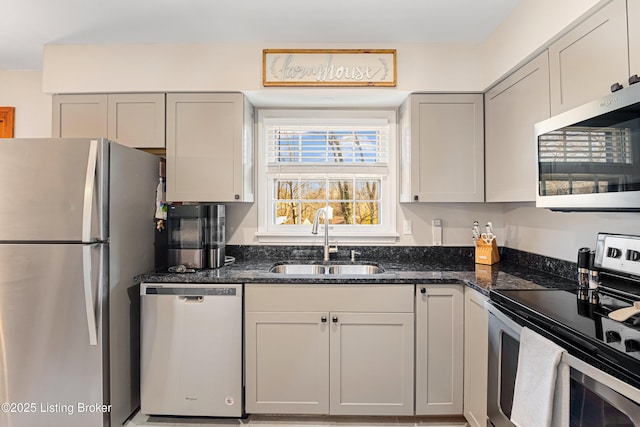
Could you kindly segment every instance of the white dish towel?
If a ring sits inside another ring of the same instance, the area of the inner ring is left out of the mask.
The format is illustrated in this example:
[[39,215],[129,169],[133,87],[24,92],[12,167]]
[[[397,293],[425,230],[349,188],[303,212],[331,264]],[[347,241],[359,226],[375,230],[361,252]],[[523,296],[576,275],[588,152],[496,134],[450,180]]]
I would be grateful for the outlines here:
[[511,421],[518,427],[569,427],[569,367],[566,362],[562,361],[562,355],[566,352],[563,348],[525,327],[521,330],[518,362],[514,393]]

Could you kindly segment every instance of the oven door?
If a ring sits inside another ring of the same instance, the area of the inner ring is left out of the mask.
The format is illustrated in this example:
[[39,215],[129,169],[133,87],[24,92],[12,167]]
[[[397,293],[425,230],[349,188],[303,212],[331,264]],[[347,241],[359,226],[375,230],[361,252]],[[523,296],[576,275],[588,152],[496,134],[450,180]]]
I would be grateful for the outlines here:
[[[570,365],[570,427],[598,427],[611,425],[629,427],[640,426],[640,391],[618,379],[607,374],[569,354],[565,354],[562,359]],[[512,427],[510,420],[517,367],[521,326],[494,305],[488,302],[487,307],[489,314],[489,350],[487,411],[490,425],[497,427]]]

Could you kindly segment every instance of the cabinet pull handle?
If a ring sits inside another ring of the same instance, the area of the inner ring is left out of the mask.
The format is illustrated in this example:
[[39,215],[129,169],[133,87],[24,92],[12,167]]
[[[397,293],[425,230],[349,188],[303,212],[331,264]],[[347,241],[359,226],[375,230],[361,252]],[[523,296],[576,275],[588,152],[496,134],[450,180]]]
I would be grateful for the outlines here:
[[333,323],[337,323],[338,322],[338,318],[337,317],[333,317],[332,320]]
[[422,294],[426,294],[426,288],[424,287],[423,286],[420,290],[420,291]]
[[326,316],[322,316],[321,318],[321,322],[324,323],[328,322],[327,321],[327,317]]

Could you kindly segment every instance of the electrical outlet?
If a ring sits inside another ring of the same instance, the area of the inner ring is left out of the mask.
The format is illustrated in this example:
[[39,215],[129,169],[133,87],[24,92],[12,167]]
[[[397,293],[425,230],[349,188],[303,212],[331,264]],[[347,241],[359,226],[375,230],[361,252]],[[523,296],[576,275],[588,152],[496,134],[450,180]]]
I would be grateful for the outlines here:
[[408,219],[405,219],[403,222],[403,234],[407,235],[411,235],[412,233],[412,221]]
[[434,246],[442,246],[442,223],[441,219],[433,219],[432,222],[433,245]]

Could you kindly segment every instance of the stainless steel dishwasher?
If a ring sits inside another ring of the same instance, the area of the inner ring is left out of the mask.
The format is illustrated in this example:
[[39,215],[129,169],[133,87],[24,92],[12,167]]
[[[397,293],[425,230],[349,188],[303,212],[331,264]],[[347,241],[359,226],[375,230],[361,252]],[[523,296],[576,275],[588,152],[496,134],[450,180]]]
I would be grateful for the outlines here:
[[239,417],[243,415],[242,387],[242,285],[207,284],[144,283],[141,286],[141,313],[142,317],[141,344],[141,413],[149,415]]

